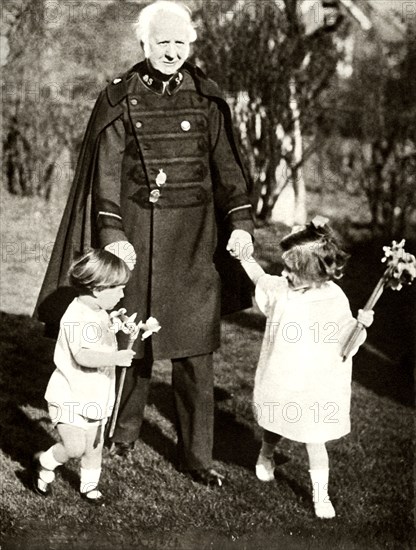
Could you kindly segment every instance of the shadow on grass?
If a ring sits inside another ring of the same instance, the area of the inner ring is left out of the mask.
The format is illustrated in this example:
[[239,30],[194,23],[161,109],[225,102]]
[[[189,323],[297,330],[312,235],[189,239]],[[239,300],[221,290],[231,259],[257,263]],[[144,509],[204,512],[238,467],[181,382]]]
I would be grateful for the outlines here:
[[[41,450],[45,450],[55,442],[45,427],[50,423],[43,396],[50,376],[54,368],[52,360],[54,345],[54,341],[43,337],[43,326],[29,317],[9,314],[0,311],[0,325],[3,337],[0,346],[1,365],[0,370],[0,449],[14,461],[20,463],[27,471],[33,454]],[[221,461],[251,468],[255,461],[258,450],[258,444],[250,428],[238,422],[233,415],[225,411],[216,410],[215,458]],[[159,454],[171,463],[176,464],[176,445],[158,426],[145,420],[142,427],[141,438]],[[171,385],[160,382],[152,383],[148,404],[153,404],[162,415],[174,424],[175,415]],[[61,468],[62,477],[75,487],[78,481],[74,474],[67,469]],[[227,391],[221,388],[215,388],[215,398],[216,402],[225,401],[230,397]],[[22,481],[26,486],[29,480],[26,473],[19,474]]]
[[[223,409],[219,404],[226,401],[232,397],[225,389],[215,386],[214,395],[216,404],[215,413],[213,459],[226,464],[232,464],[247,469],[253,473],[260,447],[260,442],[255,436],[254,430],[245,422],[240,422],[232,412]],[[175,465],[176,447],[172,440],[164,434],[158,426],[145,420],[142,426],[140,438],[168,461]],[[157,382],[150,387],[149,404],[154,406],[162,415],[174,424],[175,414],[171,385],[161,382]],[[306,501],[310,501],[310,495],[306,489],[281,471],[276,470],[276,478],[287,485],[296,495]],[[290,460],[286,455],[282,454],[277,450],[273,456],[277,467],[281,466]]]
[[[54,341],[43,338],[43,326],[28,317],[0,312],[0,324],[3,337],[0,346],[1,359],[0,376],[0,448],[15,461],[27,468],[34,453],[50,446],[54,441],[45,428],[48,418],[43,397],[49,377],[54,367],[52,362]],[[375,321],[369,332],[368,342],[371,348],[362,348],[354,361],[354,380],[381,396],[386,396],[408,406],[414,403],[413,354],[410,344],[410,335],[414,327],[416,285],[397,293],[387,290],[377,306]],[[225,407],[217,406],[215,413],[215,429],[214,458],[225,463],[231,463],[251,470],[256,462],[259,444],[250,426],[241,422]],[[342,285],[350,299],[352,309],[354,313],[365,303],[382,270],[379,250],[367,246],[353,253],[349,268]],[[142,428],[141,438],[158,453],[171,463],[176,463],[176,451],[174,442],[156,425],[145,421]],[[149,401],[165,417],[175,424],[175,415],[170,384],[153,382]],[[227,321],[242,328],[262,333],[266,321],[262,315],[251,310],[228,316]],[[226,391],[217,387],[214,392],[217,404],[230,398]],[[62,475],[74,486],[77,482],[71,471],[63,468]],[[281,269],[280,263],[274,263],[268,271],[272,273],[279,273]],[[277,455],[275,460],[284,462],[286,457]],[[301,489],[294,487],[294,492],[300,494]],[[25,411],[30,411],[30,417]]]
[[[239,422],[234,413],[222,409],[217,406],[215,410],[214,445],[213,458],[223,463],[236,465],[253,472],[261,443],[256,438],[253,430],[247,423]],[[145,420],[142,426],[140,438],[168,461],[175,465],[176,447],[172,440],[164,434],[158,426]],[[149,398],[149,404],[154,405],[163,416],[174,423],[175,415],[171,385],[159,382],[151,386]],[[299,497],[305,500],[309,500],[310,496],[307,490],[293,479],[276,470],[277,479],[283,482]],[[226,390],[216,387],[214,391],[214,395],[216,404],[231,398]],[[277,468],[290,460],[287,456],[276,451],[274,457]]]
[[[222,462],[235,464],[251,470],[256,461],[259,448],[259,443],[255,438],[253,430],[245,424],[238,421],[233,413],[220,409],[217,405],[215,409],[214,448],[214,459]],[[176,446],[172,440],[166,436],[156,424],[151,424],[145,420],[142,426],[140,438],[168,461],[175,464],[176,458]],[[153,406],[167,419],[174,425],[176,417],[174,406],[172,389],[169,383],[158,382],[151,385],[148,404]],[[214,387],[214,397],[216,404],[229,400],[231,396],[224,388]],[[282,456],[276,456],[277,463],[284,463],[287,459]]]
[[[56,442],[43,426],[50,422],[43,397],[49,377],[53,369],[52,359],[54,343],[42,337],[42,326],[28,317],[8,314],[0,311],[0,326],[2,337],[0,348],[0,449],[14,461],[20,464],[26,470],[16,472],[16,476],[26,487],[30,487],[30,465],[33,454],[41,450],[45,450]],[[78,480],[73,472],[63,467],[59,473],[69,484],[78,489]],[[30,417],[24,410],[30,411]]]

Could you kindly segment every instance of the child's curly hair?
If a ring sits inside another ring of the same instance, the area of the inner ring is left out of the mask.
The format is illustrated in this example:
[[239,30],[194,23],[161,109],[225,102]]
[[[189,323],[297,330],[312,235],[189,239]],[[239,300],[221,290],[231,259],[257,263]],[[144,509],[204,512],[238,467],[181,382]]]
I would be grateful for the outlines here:
[[291,273],[301,281],[318,285],[330,280],[336,280],[341,278],[349,255],[344,252],[333,231],[327,224],[327,220],[319,216],[300,229],[283,238],[280,245],[284,251],[283,258],[288,272],[289,280]]
[[86,292],[94,290],[100,290],[126,284],[130,277],[131,272],[125,262],[110,252],[102,249],[91,249],[73,262],[69,271],[69,278],[72,286],[81,291]]

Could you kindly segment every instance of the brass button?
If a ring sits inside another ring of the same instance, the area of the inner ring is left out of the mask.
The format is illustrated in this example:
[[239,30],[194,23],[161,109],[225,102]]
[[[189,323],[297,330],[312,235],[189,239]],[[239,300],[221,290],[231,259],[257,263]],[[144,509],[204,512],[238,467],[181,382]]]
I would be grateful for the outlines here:
[[189,121],[185,120],[181,122],[181,128],[184,132],[188,132],[191,128],[191,125]]
[[136,128],[140,129],[142,126],[143,125],[141,121],[137,121],[135,124]]
[[159,190],[157,189],[150,191],[149,200],[149,202],[154,203],[158,202],[159,199],[161,194]]
[[138,104],[138,100],[136,98],[132,98],[131,101],[131,105],[136,106]]

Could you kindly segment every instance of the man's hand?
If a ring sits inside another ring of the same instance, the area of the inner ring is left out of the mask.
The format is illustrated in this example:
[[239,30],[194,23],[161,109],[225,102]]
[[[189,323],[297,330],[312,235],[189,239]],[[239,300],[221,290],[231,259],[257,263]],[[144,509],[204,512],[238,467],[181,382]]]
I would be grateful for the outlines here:
[[252,237],[247,231],[241,230],[234,230],[231,234],[230,238],[227,245],[226,249],[230,252],[231,256],[239,260],[247,260],[252,257],[254,246],[253,248]]
[[124,349],[126,350],[120,350],[116,352],[115,351],[116,358],[116,362],[117,366],[126,367],[130,367],[135,354],[137,353],[132,350],[128,349]]
[[357,318],[358,322],[368,328],[373,323],[374,317],[374,311],[372,310],[364,310],[360,309],[358,312]]
[[132,245],[127,241],[119,241],[108,244],[105,249],[121,259],[127,264],[130,270],[133,270],[135,266],[137,257],[134,249]]

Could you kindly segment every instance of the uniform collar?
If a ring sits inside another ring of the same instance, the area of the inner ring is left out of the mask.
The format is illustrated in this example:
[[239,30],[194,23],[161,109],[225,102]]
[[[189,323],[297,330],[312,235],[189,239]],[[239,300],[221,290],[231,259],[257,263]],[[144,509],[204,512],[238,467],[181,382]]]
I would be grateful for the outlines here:
[[182,85],[184,78],[183,71],[180,70],[171,76],[164,75],[152,67],[152,66],[146,58],[145,62],[140,64],[138,70],[139,78],[148,89],[159,95],[163,95],[164,93],[171,95],[176,92],[178,88]]

